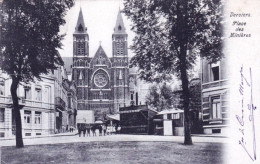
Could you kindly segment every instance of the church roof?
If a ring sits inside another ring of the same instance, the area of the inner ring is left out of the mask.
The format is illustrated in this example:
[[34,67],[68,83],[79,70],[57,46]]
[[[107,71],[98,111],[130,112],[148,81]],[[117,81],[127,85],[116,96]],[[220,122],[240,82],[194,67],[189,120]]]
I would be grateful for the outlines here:
[[62,59],[64,62],[64,66],[66,70],[67,73],[71,73],[72,72],[73,58],[71,57],[62,57]]
[[119,9],[118,13],[115,27],[114,28],[114,34],[126,34],[126,32],[125,29],[126,31],[124,24],[121,12]]
[[77,24],[75,28],[75,33],[83,33],[87,31],[87,28],[85,27],[83,15],[81,7],[80,10],[78,18]]

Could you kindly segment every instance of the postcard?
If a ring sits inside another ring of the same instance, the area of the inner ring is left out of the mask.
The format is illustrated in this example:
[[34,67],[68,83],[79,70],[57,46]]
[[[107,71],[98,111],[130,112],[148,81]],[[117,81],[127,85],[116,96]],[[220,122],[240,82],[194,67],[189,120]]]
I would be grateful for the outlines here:
[[[0,163],[124,163],[229,164],[253,164],[260,163],[260,76],[260,0],[251,0],[166,1],[146,0],[78,0],[47,1],[25,0],[20,2],[0,0],[0,56]],[[223,55],[221,59],[218,55],[221,51]]]

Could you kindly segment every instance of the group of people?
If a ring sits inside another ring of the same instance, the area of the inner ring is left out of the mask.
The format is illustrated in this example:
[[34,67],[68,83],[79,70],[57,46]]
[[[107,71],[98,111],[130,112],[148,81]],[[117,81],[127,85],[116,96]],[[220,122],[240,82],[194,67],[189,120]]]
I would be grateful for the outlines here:
[[92,133],[92,136],[96,136],[97,134],[96,135],[97,130],[99,132],[99,136],[106,135],[111,135],[116,133],[120,133],[121,128],[120,124],[119,126],[111,125],[113,126],[109,125],[107,126],[104,124],[100,125],[96,124],[92,125],[88,124],[79,124],[77,125],[79,136],[80,138],[81,136],[82,132],[84,137],[87,136],[91,136],[90,133]]
[[121,130],[121,126],[119,125],[120,126],[111,125],[113,126],[109,125],[107,127],[107,135],[118,134],[119,134]]

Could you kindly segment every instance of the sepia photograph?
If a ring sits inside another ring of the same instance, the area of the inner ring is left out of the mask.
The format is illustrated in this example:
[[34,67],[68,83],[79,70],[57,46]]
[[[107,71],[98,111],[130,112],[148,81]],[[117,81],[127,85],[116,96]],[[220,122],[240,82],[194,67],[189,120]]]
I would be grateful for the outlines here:
[[43,163],[72,164],[87,163],[92,164],[140,164],[210,164],[257,163],[260,154],[257,150],[257,139],[260,135],[260,117],[258,97],[260,93],[260,57],[258,53],[260,37],[259,9],[260,3],[254,0],[235,3],[225,0],[22,0],[0,0],[0,163],[5,164]]

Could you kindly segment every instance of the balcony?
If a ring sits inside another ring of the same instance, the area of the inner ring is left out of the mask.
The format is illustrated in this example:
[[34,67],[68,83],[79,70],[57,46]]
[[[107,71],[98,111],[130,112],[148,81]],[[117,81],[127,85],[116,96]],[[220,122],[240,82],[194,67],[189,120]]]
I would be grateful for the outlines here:
[[60,98],[61,97],[56,97],[55,100],[55,105],[56,107],[62,109],[60,110],[65,110],[66,105],[65,101]]
[[[42,102],[31,100],[24,99],[24,97],[19,97],[19,105],[33,108],[39,108],[50,109],[54,109],[54,104]],[[7,107],[11,107],[13,102],[12,103],[12,98],[9,96],[0,96],[0,103],[6,105]]]
[[224,80],[220,80],[207,83],[202,84],[202,90],[205,89],[213,88],[216,87],[220,87],[228,85],[228,80],[226,79]]

